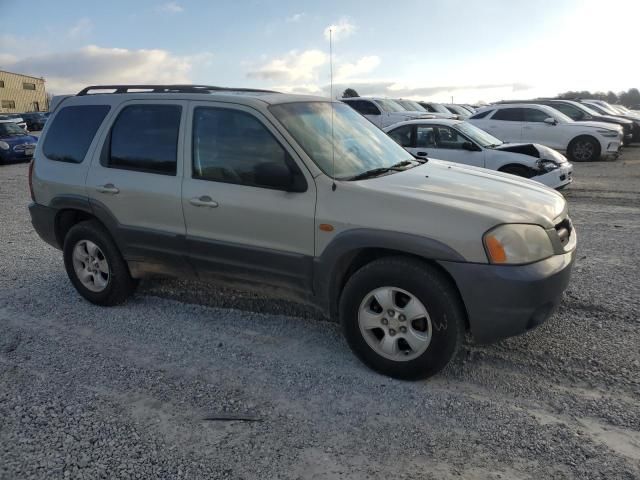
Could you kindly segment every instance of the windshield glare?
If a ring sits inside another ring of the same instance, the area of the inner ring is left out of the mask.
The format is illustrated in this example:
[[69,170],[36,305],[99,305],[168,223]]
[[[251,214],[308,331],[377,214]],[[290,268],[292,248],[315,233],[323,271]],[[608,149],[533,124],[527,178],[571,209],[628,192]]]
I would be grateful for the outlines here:
[[299,102],[271,106],[270,110],[308,155],[326,175],[332,176],[333,151],[332,146],[332,104],[333,106],[333,134],[335,149],[335,179],[344,180],[369,170],[388,167],[412,158],[406,151],[382,131],[350,107],[341,103],[317,102]]
[[378,99],[374,101],[381,106],[384,111],[391,112],[405,112],[406,110],[401,105],[396,102],[392,100],[384,99]]
[[408,100],[396,100],[396,103],[398,103],[404,107],[407,111],[411,111],[426,112],[427,110],[416,102]]
[[451,113],[444,105],[437,103],[430,103],[430,104],[435,111],[436,109],[436,112],[448,114],[452,114]]
[[478,144],[483,147],[496,146],[502,145],[504,143],[501,140],[495,137],[475,126],[469,123],[463,122],[456,125],[457,129],[466,136]]
[[26,132],[20,127],[16,124],[12,122],[8,123],[0,123],[0,136],[19,135],[26,135]]

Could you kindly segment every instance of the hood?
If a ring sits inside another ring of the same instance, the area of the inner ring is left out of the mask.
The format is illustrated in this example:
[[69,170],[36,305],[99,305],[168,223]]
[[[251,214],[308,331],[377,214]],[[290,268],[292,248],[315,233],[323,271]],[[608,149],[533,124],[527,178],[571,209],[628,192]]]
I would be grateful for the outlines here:
[[574,128],[580,128],[585,126],[604,129],[610,130],[614,130],[614,131],[618,130],[620,126],[611,123],[607,123],[595,121],[581,121],[579,122],[573,122],[564,124],[562,125],[567,125]]
[[12,146],[23,144],[33,144],[37,143],[38,138],[27,134],[28,135],[22,135],[8,136],[4,137],[0,136],[0,140],[7,143]]
[[444,161],[431,159],[425,164],[401,172],[359,182],[363,186],[373,189],[377,192],[402,197],[406,200],[425,201],[442,204],[449,210],[463,210],[465,214],[489,219],[488,224],[513,223],[531,223],[540,225],[546,228],[552,228],[555,220],[566,212],[567,205],[563,195],[537,182],[501,172]]
[[527,155],[536,158],[552,160],[559,164],[567,162],[566,157],[555,150],[543,145],[527,143],[505,143],[492,149],[492,150],[509,152]]

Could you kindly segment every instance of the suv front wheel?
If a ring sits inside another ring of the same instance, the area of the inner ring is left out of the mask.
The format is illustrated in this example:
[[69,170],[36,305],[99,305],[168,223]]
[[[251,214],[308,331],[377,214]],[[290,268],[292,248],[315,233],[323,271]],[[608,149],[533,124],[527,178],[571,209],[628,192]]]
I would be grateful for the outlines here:
[[462,342],[464,334],[464,312],[456,290],[442,273],[429,264],[401,257],[389,257],[371,262],[356,272],[348,281],[342,293],[340,303],[340,317],[344,333],[352,350],[366,365],[383,374],[402,379],[417,379],[430,377],[443,369],[456,354]]
[[137,283],[130,275],[128,268],[117,247],[108,232],[96,221],[86,221],[73,226],[65,237],[63,251],[65,267],[70,280],[78,292],[85,298],[91,302],[99,305],[110,306],[123,303],[135,290]]

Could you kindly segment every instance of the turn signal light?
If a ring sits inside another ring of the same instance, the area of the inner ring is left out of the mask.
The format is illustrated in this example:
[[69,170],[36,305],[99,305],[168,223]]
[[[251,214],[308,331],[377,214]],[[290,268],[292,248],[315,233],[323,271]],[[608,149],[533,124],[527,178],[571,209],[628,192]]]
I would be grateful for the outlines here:
[[507,260],[506,252],[502,244],[492,235],[488,235],[485,239],[486,244],[487,252],[490,257],[492,263],[505,263]]

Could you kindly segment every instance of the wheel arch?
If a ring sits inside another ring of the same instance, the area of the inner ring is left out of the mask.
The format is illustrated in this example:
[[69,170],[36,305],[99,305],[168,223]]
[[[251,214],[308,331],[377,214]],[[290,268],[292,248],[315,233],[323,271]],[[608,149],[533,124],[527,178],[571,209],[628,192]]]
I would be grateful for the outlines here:
[[468,327],[464,302],[454,278],[437,261],[442,260],[462,262],[466,260],[463,256],[443,243],[429,238],[410,234],[364,229],[357,229],[339,234],[325,249],[321,256],[316,259],[314,270],[314,289],[324,309],[331,319],[337,319],[340,296],[345,284],[354,273],[371,262],[384,257],[395,256],[402,256],[426,263],[437,269],[454,287],[465,310],[465,321]]

